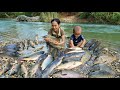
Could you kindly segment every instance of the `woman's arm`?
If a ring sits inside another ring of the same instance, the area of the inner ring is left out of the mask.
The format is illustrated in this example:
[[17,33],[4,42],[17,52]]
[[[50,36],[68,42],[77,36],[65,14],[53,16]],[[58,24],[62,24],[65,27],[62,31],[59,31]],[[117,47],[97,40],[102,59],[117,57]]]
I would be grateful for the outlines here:
[[73,48],[74,47],[73,40],[70,40],[69,44],[70,48]]
[[54,43],[60,45],[65,44],[65,35],[62,35],[62,42],[58,43]]
[[[51,28],[48,32],[48,35],[52,35],[52,33]],[[45,41],[48,42],[51,40],[48,38],[44,38]]]
[[65,44],[65,34],[64,30],[59,31],[61,32],[61,37],[62,41],[59,43],[57,42],[53,43],[57,45],[61,45]]

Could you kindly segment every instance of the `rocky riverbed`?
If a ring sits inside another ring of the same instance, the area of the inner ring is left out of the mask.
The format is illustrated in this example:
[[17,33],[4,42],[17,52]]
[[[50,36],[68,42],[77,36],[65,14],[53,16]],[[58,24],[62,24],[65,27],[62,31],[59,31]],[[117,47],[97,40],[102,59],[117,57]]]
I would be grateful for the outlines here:
[[[25,40],[18,42],[10,42],[4,43],[6,42],[1,42],[0,47],[0,78],[119,78],[120,76],[120,54],[117,52],[107,47],[103,47],[101,43],[97,40],[95,39],[91,39],[93,40],[88,41],[83,49],[83,50],[79,48],[66,48],[64,52],[59,52],[59,56],[54,60],[50,54],[43,51],[43,47],[36,48],[36,46],[40,44],[45,43],[44,41],[39,42],[35,40],[35,41]],[[27,53],[22,53],[25,51],[30,49],[28,48],[32,48],[33,52]]]

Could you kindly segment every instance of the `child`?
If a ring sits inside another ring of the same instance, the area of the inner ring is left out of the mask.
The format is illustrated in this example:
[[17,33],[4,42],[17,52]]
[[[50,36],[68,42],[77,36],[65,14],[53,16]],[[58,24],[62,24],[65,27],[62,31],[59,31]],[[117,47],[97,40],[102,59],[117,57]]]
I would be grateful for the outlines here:
[[71,35],[71,36],[69,44],[70,48],[78,47],[83,48],[86,42],[85,37],[84,39],[83,35],[81,35],[82,30],[80,26],[75,26],[73,29],[73,35]]

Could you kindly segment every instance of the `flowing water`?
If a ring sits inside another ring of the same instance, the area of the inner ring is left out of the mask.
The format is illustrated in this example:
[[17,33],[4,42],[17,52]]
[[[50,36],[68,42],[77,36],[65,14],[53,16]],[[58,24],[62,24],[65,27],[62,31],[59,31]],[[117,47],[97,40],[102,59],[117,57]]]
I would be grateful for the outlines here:
[[[16,22],[15,20],[11,20],[1,19],[0,22],[0,41],[11,41],[27,39],[34,39],[35,35],[38,34],[39,36],[39,40],[43,40],[42,36],[47,35],[48,30],[51,28],[51,24],[50,23],[40,22]],[[113,48],[117,50],[118,51],[120,51],[120,26],[118,25],[114,25],[98,24],[86,24],[70,23],[61,23],[61,28],[65,30],[66,35],[69,37],[71,36],[73,27],[77,25],[81,26],[82,28],[82,33],[87,41],[93,38],[95,38],[101,41],[102,41],[102,42],[105,46]]]

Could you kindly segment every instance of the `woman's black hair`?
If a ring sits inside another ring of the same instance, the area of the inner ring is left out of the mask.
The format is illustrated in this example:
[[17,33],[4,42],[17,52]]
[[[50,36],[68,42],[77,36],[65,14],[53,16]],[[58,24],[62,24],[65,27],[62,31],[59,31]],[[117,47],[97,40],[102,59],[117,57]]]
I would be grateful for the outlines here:
[[54,20],[55,21],[59,24],[61,23],[59,19],[57,18],[55,18],[51,20],[51,24]]

